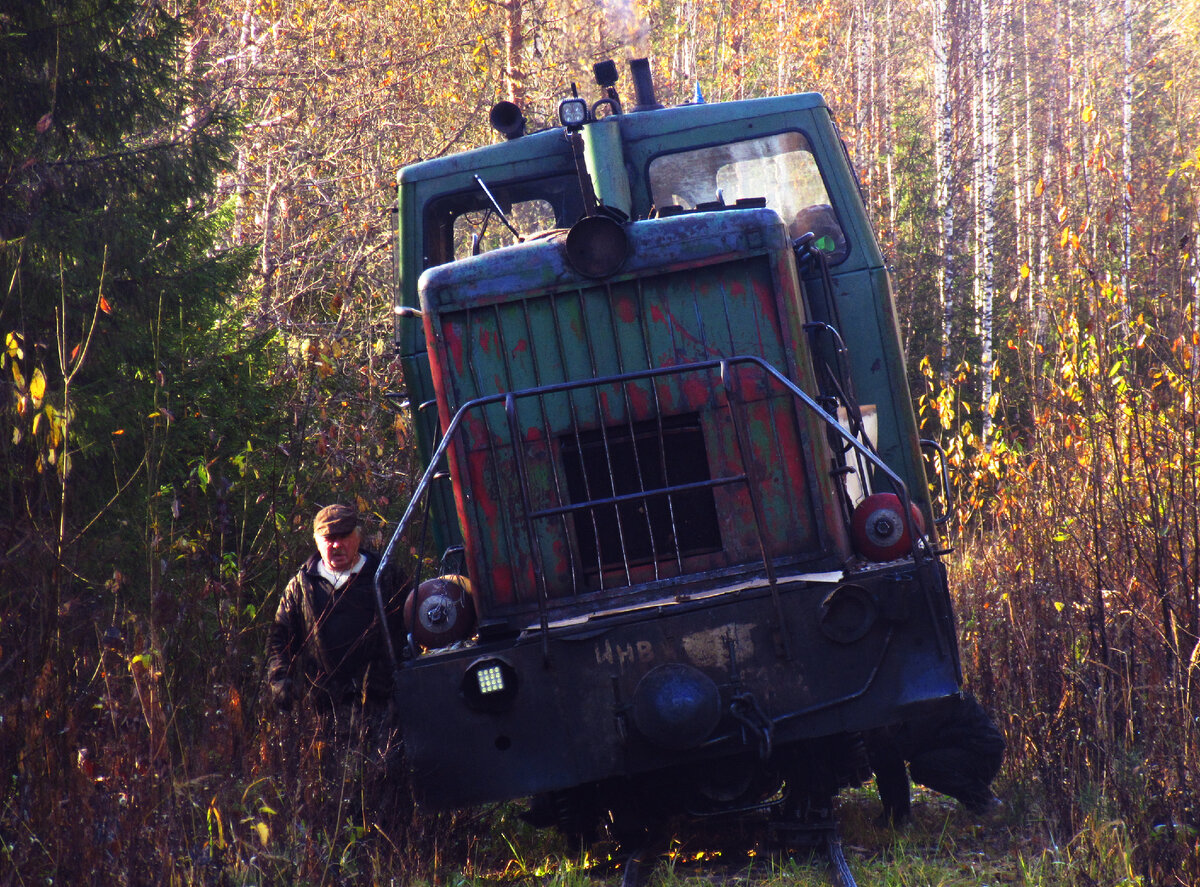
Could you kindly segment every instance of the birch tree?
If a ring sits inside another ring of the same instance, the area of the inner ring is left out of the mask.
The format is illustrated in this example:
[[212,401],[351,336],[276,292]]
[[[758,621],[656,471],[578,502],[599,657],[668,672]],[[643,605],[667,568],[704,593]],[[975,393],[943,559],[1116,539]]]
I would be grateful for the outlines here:
[[942,311],[940,370],[943,381],[948,379],[952,363],[951,348],[957,296],[955,230],[955,212],[952,198],[955,175],[953,156],[954,113],[951,92],[951,42],[952,0],[933,0],[932,56],[934,88],[935,152],[936,185],[935,202],[939,218],[938,243],[939,264],[938,269],[939,298]]
[[983,422],[983,438],[989,440],[992,428],[992,401],[994,358],[993,353],[993,315],[996,292],[995,275],[996,225],[997,157],[998,149],[997,128],[998,114],[993,49],[993,22],[989,0],[979,0],[980,43],[979,71],[981,142],[981,172],[982,186],[980,199],[981,239],[979,251],[981,255],[980,353],[981,400],[984,405]]

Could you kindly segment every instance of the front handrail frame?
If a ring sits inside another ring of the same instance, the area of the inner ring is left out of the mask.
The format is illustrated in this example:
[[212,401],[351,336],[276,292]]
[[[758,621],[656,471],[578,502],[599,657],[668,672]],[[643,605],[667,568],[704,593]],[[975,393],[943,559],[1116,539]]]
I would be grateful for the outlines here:
[[[613,375],[560,382],[472,398],[458,407],[433,453],[380,559],[374,582],[376,599],[387,649],[395,672],[399,666],[394,642],[388,627],[381,583],[395,551],[450,444],[469,411],[501,403],[510,417],[516,399],[546,395],[608,385],[615,385],[679,374],[718,370],[722,379],[727,379],[731,367],[742,363],[757,366],[791,393],[830,430],[837,434],[891,483],[902,502],[902,517],[912,540],[912,554],[915,562],[936,559],[936,553],[929,547],[912,519],[911,499],[905,481],[871,449],[857,438],[789,378],[758,355],[736,355],[729,357],[626,372]],[[538,594],[539,615],[543,634],[548,633],[545,594]],[[771,565],[767,558],[766,570],[771,573]]]

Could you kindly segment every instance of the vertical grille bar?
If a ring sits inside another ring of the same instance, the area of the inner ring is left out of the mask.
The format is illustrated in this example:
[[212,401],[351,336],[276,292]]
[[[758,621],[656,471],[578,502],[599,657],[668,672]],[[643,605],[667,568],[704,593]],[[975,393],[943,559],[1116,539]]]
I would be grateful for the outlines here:
[[[554,337],[560,361],[565,370],[567,363],[566,353],[563,349],[564,337],[558,298],[550,298],[552,318],[555,331]],[[578,448],[582,449],[580,427],[574,389],[565,393],[570,419],[570,435],[575,441]],[[578,548],[578,543],[574,535],[566,528],[566,536],[569,541],[573,560],[577,560],[582,564],[582,556]],[[597,551],[599,551],[599,532],[594,513],[588,512]],[[572,573],[573,585],[573,593],[578,594],[580,589],[573,569]],[[584,480],[587,498],[593,497]],[[553,468],[557,475],[558,461]],[[564,514],[564,527],[567,520]]]
[[[543,435],[545,439],[547,451],[550,456],[551,476],[556,501],[565,501],[567,497],[559,471],[559,460],[554,458],[554,431],[547,412],[545,398],[550,395],[538,395],[538,401]],[[530,318],[529,299],[522,299],[521,304],[527,344],[536,386],[541,387],[543,383],[540,367],[540,352]],[[572,557],[568,558],[572,587],[572,594],[579,594],[579,580],[575,553],[572,549]],[[571,537],[567,516],[563,515],[560,522],[562,537],[568,541]],[[554,296],[544,298],[553,304]],[[561,339],[556,336],[556,340],[561,344]]]
[[514,460],[522,502],[522,514],[525,524],[536,589],[544,660],[549,662],[548,607],[548,594],[534,522],[527,471],[522,448],[515,444],[520,437],[520,427],[516,412],[514,395],[509,391],[504,401],[504,408],[510,435],[514,442],[513,450]]
[[746,432],[738,414],[739,410],[744,411],[740,396],[736,390],[737,380],[730,378],[731,369],[727,360],[721,360],[719,368],[721,385],[735,436],[739,461],[748,478],[747,491],[750,501],[761,553],[769,584],[774,586],[776,581],[764,531],[765,518],[759,493],[762,483],[749,441],[746,440]]
[[[489,384],[482,378],[475,356],[476,352],[475,345],[481,331],[485,334],[489,331],[487,325],[475,319],[480,312],[467,306],[464,313],[463,348],[467,363],[469,376],[475,391],[487,391],[495,388],[494,383]],[[496,447],[496,437],[491,431],[492,423],[487,420],[487,407],[483,411],[483,424],[487,447],[489,472],[495,482],[495,489],[502,508],[510,513],[515,513],[507,491],[500,480],[499,466],[503,463]],[[505,559],[512,564],[517,560],[512,541],[506,534],[500,534],[499,544],[503,546]],[[500,325],[499,306],[491,306],[488,311],[496,328],[498,343]],[[505,376],[504,384],[506,391],[513,388],[508,363],[504,361]],[[514,597],[519,593],[520,583],[514,585]],[[516,449],[516,440],[512,444]]]
[[[596,352],[591,333],[591,325],[586,322],[587,317],[586,302],[583,290],[578,290],[581,319],[591,372],[594,378],[600,376],[596,360]],[[603,421],[605,414],[603,407],[603,400],[596,388],[592,388],[599,425],[606,462],[609,467],[610,479],[612,462],[610,446],[608,436],[607,423]],[[614,510],[621,551],[626,553],[625,533],[619,507]],[[626,583],[632,582],[632,570],[627,558],[623,558],[623,563]],[[597,544],[597,568],[600,575],[604,573],[601,549]]]
[[[629,385],[637,382],[621,382],[621,393],[626,415],[626,422],[632,445],[632,453],[638,492],[646,493],[645,475],[642,469],[634,418],[634,407],[629,395]],[[621,353],[619,329],[616,317],[612,309],[614,302],[611,284],[606,282],[605,289],[606,302],[609,307],[608,313],[613,344],[617,362],[618,374],[625,374],[624,358]],[[657,546],[648,503],[644,502],[642,510],[645,516],[646,532],[651,548],[653,566],[656,579],[660,578]],[[618,490],[617,482],[610,463],[610,483],[615,494]],[[660,450],[663,443],[660,433]],[[628,557],[624,557],[626,563],[628,566]]]
[[[646,293],[643,279],[635,279],[633,294],[636,301],[636,315],[640,320],[639,328],[643,349],[644,362],[647,367],[654,367],[654,362],[650,344],[651,338],[648,324],[649,314],[646,309]],[[663,422],[663,412],[659,391],[659,382],[656,378],[649,381],[654,404],[654,412],[658,435],[660,441],[659,452],[660,469],[665,482],[669,479]],[[684,569],[681,543],[676,519],[674,498],[668,495],[667,502],[670,526],[670,540],[677,572],[682,574]]]

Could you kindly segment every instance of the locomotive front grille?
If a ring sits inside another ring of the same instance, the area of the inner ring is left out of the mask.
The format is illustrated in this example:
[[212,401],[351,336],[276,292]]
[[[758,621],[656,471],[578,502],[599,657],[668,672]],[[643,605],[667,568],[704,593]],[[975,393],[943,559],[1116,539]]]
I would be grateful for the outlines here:
[[748,571],[771,572],[776,562],[822,569],[841,563],[825,457],[822,425],[786,388],[798,384],[812,388],[790,247],[783,224],[772,211],[754,209],[722,214],[710,213],[629,225],[633,256],[620,275],[600,281],[582,280],[565,266],[554,237],[425,272],[421,300],[437,346],[430,352],[470,575],[485,578],[475,590],[489,616],[517,625],[531,612],[554,616],[584,611],[600,594],[652,598],[663,582],[687,588]]
[[722,547],[712,483],[699,414],[691,414],[563,435],[559,442],[571,505],[585,506],[572,513],[572,531],[582,565],[589,578],[617,568],[628,572],[632,566],[654,562],[673,562],[681,572],[684,557],[718,551]]

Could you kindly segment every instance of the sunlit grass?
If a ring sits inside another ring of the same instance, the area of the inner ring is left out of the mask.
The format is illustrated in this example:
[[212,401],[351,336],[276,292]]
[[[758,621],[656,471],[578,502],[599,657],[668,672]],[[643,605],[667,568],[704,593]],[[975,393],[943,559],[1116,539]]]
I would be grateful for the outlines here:
[[[1134,873],[1132,844],[1122,823],[1089,817],[1083,828],[1068,840],[1058,841],[1044,820],[1021,800],[981,823],[948,799],[919,789],[914,792],[914,821],[900,830],[874,824],[880,808],[872,787],[846,793],[839,805],[839,821],[844,853],[859,887],[994,887],[1013,884],[1022,887],[1075,887],[1082,884],[1109,887],[1147,887]],[[681,831],[665,854],[655,862],[646,882],[647,887],[804,887],[831,884],[823,859],[770,850],[761,840],[737,849],[715,849]],[[554,848],[554,839],[532,832],[525,835],[528,845],[509,838],[512,858],[504,868],[489,874],[450,876],[438,883],[466,887],[517,883],[553,887],[604,887],[621,884],[622,872],[616,860],[572,857]]]

